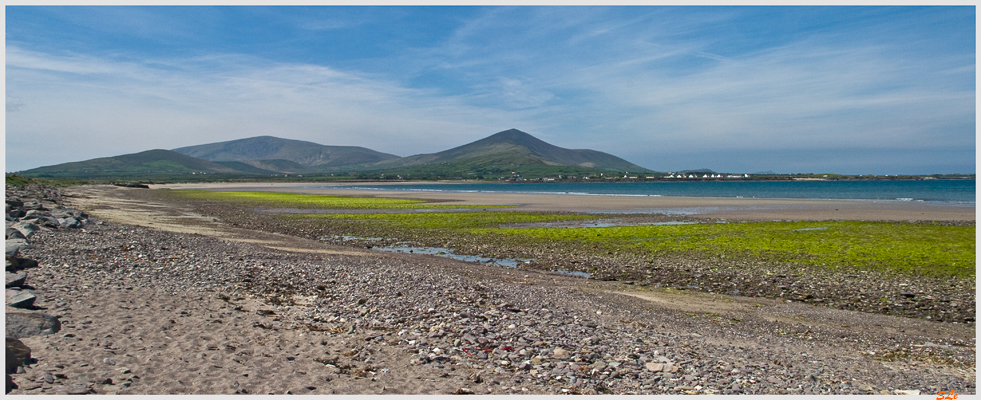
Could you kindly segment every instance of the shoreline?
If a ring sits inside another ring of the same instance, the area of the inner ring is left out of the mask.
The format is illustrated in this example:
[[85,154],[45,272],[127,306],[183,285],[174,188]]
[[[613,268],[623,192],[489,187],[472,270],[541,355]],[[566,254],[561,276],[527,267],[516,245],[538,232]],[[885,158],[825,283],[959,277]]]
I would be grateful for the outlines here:
[[430,200],[465,205],[515,205],[514,211],[606,213],[614,214],[631,213],[649,213],[746,220],[858,220],[907,221],[976,221],[976,206],[881,200],[791,199],[661,196],[613,196],[581,194],[512,193],[506,192],[454,192],[347,189],[342,187],[358,185],[363,183],[346,183],[330,184],[340,188],[310,188],[308,184],[266,182],[262,183],[208,183],[151,185],[151,188],[219,190],[237,191],[252,190],[309,194]]

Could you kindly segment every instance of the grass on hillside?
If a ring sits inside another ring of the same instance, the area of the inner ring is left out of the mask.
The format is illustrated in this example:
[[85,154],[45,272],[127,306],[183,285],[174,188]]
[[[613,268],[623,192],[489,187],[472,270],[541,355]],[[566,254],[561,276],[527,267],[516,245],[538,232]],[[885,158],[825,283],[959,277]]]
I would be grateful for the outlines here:
[[231,201],[249,203],[258,206],[268,206],[288,208],[356,209],[465,209],[474,208],[505,207],[507,206],[473,206],[441,204],[433,204],[423,200],[376,198],[361,198],[326,195],[297,194],[293,193],[212,191],[196,190],[178,190],[173,192],[186,198],[208,200]]

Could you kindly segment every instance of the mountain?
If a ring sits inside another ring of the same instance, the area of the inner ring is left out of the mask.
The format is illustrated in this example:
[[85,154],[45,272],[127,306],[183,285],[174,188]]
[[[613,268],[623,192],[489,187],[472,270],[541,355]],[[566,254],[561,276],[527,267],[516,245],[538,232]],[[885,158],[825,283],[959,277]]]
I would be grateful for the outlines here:
[[195,173],[211,173],[218,174],[239,173],[236,169],[212,162],[188,156],[169,150],[156,149],[142,152],[112,157],[98,158],[85,161],[65,163],[52,166],[41,167],[19,172],[20,175],[32,177],[48,177],[55,178],[62,177],[83,178],[181,175]]
[[573,150],[557,147],[516,129],[511,129],[468,144],[437,153],[416,155],[403,158],[361,147],[347,146],[325,146],[316,143],[265,136],[177,148],[173,150],[157,150],[38,168],[20,172],[24,176],[35,177],[97,179],[131,178],[163,180],[175,178],[201,180],[217,175],[222,178],[258,178],[262,176],[289,175],[319,176],[332,175],[364,178],[401,176],[405,179],[438,179],[461,178],[492,179],[600,175],[613,176],[624,172],[643,173],[651,171],[609,154],[592,150]]
[[311,142],[279,138],[270,136],[259,136],[250,138],[177,148],[172,151],[208,161],[221,162],[239,161],[257,168],[279,172],[293,173],[306,172],[328,168],[371,163],[400,158],[397,156],[379,152],[362,147],[350,146],[326,146]]
[[384,161],[376,164],[380,168],[399,168],[438,164],[446,165],[457,164],[465,164],[475,168],[488,168],[499,167],[505,169],[521,166],[549,166],[576,167],[588,169],[639,172],[649,172],[649,170],[607,153],[593,150],[572,150],[554,146],[517,129],[509,129],[495,134],[483,139],[438,153],[416,155],[403,158]]

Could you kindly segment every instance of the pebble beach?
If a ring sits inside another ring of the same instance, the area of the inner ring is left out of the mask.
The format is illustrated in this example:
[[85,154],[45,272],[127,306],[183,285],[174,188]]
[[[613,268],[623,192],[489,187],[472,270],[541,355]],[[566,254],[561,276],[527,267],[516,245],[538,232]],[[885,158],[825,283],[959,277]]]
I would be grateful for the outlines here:
[[[270,228],[226,226],[221,218],[142,198],[139,189],[113,187],[21,190],[8,187],[8,252],[7,358],[8,394],[744,394],[934,394],[944,390],[975,394],[975,325],[880,314],[775,298],[649,290],[625,282],[584,279],[541,271],[503,268],[424,255],[388,253],[322,242]],[[78,224],[63,220],[41,225],[11,253],[10,231],[28,215],[10,218],[11,197],[74,217]],[[14,349],[30,349],[23,362],[11,365],[11,314],[42,314],[57,320],[57,324],[15,334]],[[11,307],[10,299],[25,292],[36,296],[31,304]],[[11,274],[25,274],[17,286],[11,286]]]

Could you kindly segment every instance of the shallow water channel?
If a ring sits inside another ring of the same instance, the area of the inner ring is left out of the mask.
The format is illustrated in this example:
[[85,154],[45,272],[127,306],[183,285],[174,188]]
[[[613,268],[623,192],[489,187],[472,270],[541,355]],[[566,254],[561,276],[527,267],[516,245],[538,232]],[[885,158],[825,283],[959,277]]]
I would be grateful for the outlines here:
[[[500,266],[511,268],[518,268],[519,265],[532,262],[535,259],[515,258],[496,258],[470,255],[456,254],[452,249],[436,247],[413,246],[405,244],[395,244],[397,245],[372,247],[372,249],[382,251],[402,253],[434,255],[461,261]],[[340,239],[343,241],[351,241],[355,240],[366,241],[380,241],[384,239],[380,238],[364,238],[352,236],[336,236],[331,239]],[[553,272],[585,278],[589,278],[591,273],[576,271],[560,270],[551,271]]]

